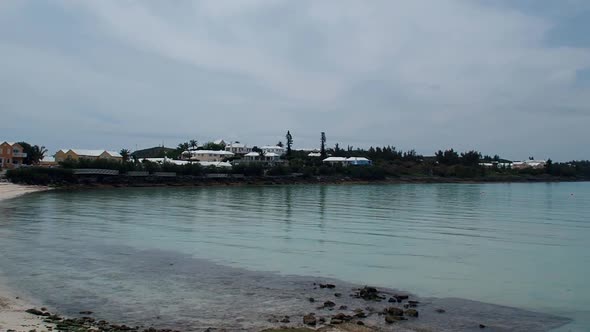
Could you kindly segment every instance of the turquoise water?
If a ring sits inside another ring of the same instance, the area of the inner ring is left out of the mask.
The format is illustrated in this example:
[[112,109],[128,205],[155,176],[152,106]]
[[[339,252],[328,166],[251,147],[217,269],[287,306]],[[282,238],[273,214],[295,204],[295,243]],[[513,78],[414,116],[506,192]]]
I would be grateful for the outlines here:
[[[116,294],[140,292],[147,298],[158,292],[181,295],[186,289],[176,289],[173,282],[162,286],[157,273],[134,285],[125,282],[126,253],[132,250],[139,252],[153,250],[201,259],[253,271],[271,271],[285,274],[330,277],[354,283],[400,288],[423,296],[456,297],[522,308],[572,318],[573,322],[559,331],[582,331],[590,329],[590,287],[587,282],[590,272],[590,183],[537,183],[533,184],[462,184],[287,186],[252,187],[111,189],[39,193],[0,203],[0,243],[2,247],[0,270],[6,283],[18,289],[33,289],[36,296],[59,307],[60,299],[66,296],[70,305],[117,305]],[[105,288],[114,293],[90,303],[85,291],[106,292]],[[168,312],[176,310],[170,302]]]

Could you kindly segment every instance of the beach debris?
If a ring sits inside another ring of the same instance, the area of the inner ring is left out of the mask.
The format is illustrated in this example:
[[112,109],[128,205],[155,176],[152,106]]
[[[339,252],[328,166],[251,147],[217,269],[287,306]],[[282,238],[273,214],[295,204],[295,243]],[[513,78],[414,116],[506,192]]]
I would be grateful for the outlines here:
[[24,312],[28,312],[27,313],[39,316],[43,316],[44,313],[41,311],[37,309],[33,308],[29,309],[28,309]]
[[335,320],[339,320],[341,322],[347,321],[347,322],[352,320],[354,318],[351,316],[347,315],[343,313],[340,313],[332,317],[332,321]]
[[307,325],[314,326],[316,325],[317,321],[317,320],[314,313],[310,313],[310,314],[303,316],[303,323]]
[[445,310],[441,308],[437,308],[435,311],[438,313],[445,313],[446,311]]
[[316,300],[312,297],[311,297],[308,299],[310,303],[316,302],[314,301]]
[[363,288],[359,289],[357,293],[353,295],[353,296],[357,298],[361,298],[368,301],[380,301],[386,298],[387,297],[380,296],[378,291],[377,289],[373,287],[366,286]]
[[486,325],[482,324],[479,324],[479,328],[482,329],[486,328]]
[[334,289],[336,286],[334,284],[330,284],[328,283],[326,284],[319,284],[320,288],[325,289],[323,288]]
[[409,296],[408,295],[404,295],[396,294],[392,297],[399,303],[400,303],[404,300],[408,300],[409,298]]
[[335,293],[334,296],[338,298],[342,296],[342,294],[340,293]]
[[335,307],[336,304],[334,302],[330,301],[325,301],[323,305],[323,308],[331,308]]
[[413,309],[409,309],[404,312],[404,313],[406,316],[413,317],[417,317],[419,316],[419,312],[417,310]]
[[403,316],[404,312],[402,309],[395,307],[389,307],[384,309],[384,314],[388,315],[397,316]]
[[361,309],[355,309],[354,312],[355,313],[354,316],[358,318],[366,318],[367,316],[363,310]]
[[386,323],[391,324],[400,321],[404,320],[406,319],[402,316],[386,315],[385,318]]
[[290,319],[289,316],[284,316],[283,319],[280,320],[281,323],[290,323]]

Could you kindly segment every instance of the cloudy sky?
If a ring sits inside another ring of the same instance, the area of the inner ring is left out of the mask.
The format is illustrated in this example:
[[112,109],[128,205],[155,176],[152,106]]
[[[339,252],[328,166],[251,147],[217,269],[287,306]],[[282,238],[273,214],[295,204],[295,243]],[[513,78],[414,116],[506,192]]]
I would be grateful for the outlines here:
[[321,130],[326,132],[329,145],[391,145],[429,155],[436,150],[452,147],[462,151],[473,149],[514,159],[550,157],[557,160],[590,159],[590,1],[582,0],[464,0],[371,0],[334,0],[84,1],[4,0],[0,2],[0,140],[24,140],[49,147],[51,153],[62,147],[122,149],[144,148],[165,143],[168,147],[193,138],[202,142],[219,138],[256,145],[275,144],[291,129],[297,147],[317,147]]

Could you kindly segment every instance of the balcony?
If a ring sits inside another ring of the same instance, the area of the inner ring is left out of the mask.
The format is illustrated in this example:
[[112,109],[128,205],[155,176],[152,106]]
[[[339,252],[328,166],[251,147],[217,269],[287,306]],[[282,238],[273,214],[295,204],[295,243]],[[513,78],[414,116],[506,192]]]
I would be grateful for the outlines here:
[[26,158],[27,156],[27,154],[25,153],[13,153],[13,158]]

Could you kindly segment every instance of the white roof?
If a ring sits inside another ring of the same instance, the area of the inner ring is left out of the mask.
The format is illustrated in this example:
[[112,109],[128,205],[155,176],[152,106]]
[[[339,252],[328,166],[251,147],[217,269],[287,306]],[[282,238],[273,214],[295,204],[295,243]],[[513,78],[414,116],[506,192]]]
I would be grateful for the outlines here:
[[276,146],[262,146],[261,149],[285,149],[284,147]]
[[185,165],[190,163],[187,161],[180,160],[176,160],[165,158],[144,158],[141,160],[145,160],[151,162],[163,164],[161,163],[168,163],[178,165]]
[[114,151],[107,151],[109,150],[105,151],[112,156],[115,157],[121,157],[123,156],[119,153]]
[[107,150],[99,150],[81,149],[69,149],[73,152],[79,156],[86,156],[97,157],[104,153]]
[[230,147],[237,148],[245,148],[246,146],[245,144],[237,143],[231,143],[227,145],[226,144],[226,148]]
[[209,154],[220,155],[233,156],[234,154],[228,151],[220,150],[193,150],[189,151],[185,151],[184,153],[189,153],[193,155],[201,154]]
[[325,162],[343,162],[347,160],[346,158],[342,157],[329,157],[323,160]]
[[221,144],[226,142],[222,139],[219,139],[212,142],[215,144]]
[[321,155],[321,153],[319,152],[312,152],[307,155],[310,157],[320,157]]
[[232,167],[232,165],[228,162],[213,162],[199,161],[201,162],[197,162],[202,166],[207,167],[211,166],[220,167]]
[[267,157],[279,157],[279,155],[275,153],[269,152],[270,153],[265,153],[264,156]]
[[349,161],[370,161],[370,160],[364,157],[350,157],[345,160]]
[[257,157],[261,155],[257,152],[250,152],[248,153],[244,156],[251,157]]

